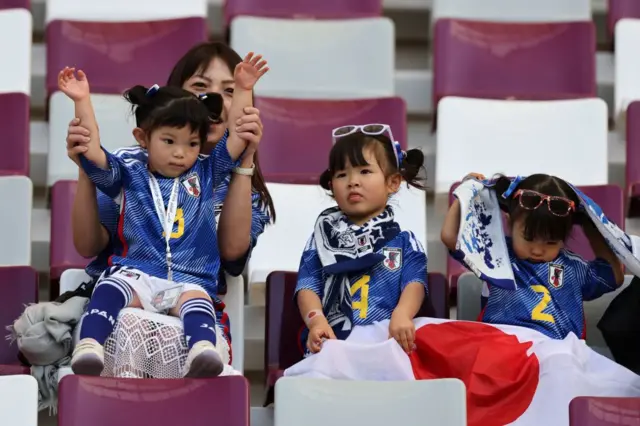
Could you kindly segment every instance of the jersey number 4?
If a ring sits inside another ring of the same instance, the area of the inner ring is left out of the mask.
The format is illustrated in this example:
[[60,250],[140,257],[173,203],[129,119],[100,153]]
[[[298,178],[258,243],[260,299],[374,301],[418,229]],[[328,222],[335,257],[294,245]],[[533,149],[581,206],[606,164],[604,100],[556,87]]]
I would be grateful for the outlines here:
[[551,314],[543,313],[543,312],[551,301],[551,296],[548,289],[542,285],[534,285],[530,288],[537,293],[542,294],[542,298],[540,302],[536,305],[532,311],[531,318],[534,320],[555,323],[555,319]]
[[359,317],[362,319],[366,319],[367,315],[368,305],[368,297],[370,277],[369,275],[364,275],[357,281],[351,286],[350,293],[352,298],[359,289],[360,291],[360,301],[352,301],[352,307],[359,310]]
[[[177,224],[177,229],[171,233],[171,239],[175,239],[180,238],[183,236],[184,232],[184,224],[185,222],[184,217],[184,213],[182,208],[178,208],[176,211],[176,216],[173,224]],[[163,238],[164,236],[165,235],[163,231]]]

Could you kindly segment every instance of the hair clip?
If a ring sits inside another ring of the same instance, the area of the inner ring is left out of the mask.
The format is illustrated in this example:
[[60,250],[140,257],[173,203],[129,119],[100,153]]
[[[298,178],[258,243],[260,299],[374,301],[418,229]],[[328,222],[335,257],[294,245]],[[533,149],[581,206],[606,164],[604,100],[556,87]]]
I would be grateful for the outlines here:
[[398,161],[398,168],[401,168],[403,161],[406,156],[406,152],[402,150],[400,145],[398,141],[394,142],[393,142],[397,157]]
[[523,177],[519,176],[517,176],[517,177],[513,179],[510,185],[507,189],[502,195],[502,197],[506,199],[510,197],[517,187],[524,179]]
[[149,88],[146,93],[146,96],[149,97],[154,95],[158,92],[159,88],[160,88],[158,84],[155,84]]

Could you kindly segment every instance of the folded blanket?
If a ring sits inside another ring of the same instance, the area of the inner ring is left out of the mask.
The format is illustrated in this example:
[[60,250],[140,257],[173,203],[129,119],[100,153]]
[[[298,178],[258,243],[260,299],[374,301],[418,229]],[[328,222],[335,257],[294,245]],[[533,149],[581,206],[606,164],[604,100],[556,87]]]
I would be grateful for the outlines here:
[[[460,204],[461,212],[461,220],[456,249],[451,254],[481,279],[492,285],[508,289],[515,289],[516,286],[506,243],[498,197],[510,197],[523,178],[518,177],[512,180],[512,184],[504,194],[496,194],[493,188],[494,181],[469,179],[463,182],[454,192]],[[580,200],[578,208],[588,216],[630,273],[640,277],[640,237],[628,235],[605,216],[601,208],[592,200],[578,189],[572,186]]]

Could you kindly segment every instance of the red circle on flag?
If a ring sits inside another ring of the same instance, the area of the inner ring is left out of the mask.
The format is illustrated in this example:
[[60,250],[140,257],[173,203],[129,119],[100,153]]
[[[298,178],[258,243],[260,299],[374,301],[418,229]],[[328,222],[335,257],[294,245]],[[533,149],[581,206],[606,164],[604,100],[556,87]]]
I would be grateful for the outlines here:
[[475,322],[452,321],[439,324],[428,324],[416,330],[416,348],[410,356],[415,379],[428,379],[457,378],[465,383],[467,394],[467,418],[469,426],[502,426],[517,420],[528,408],[537,389],[539,378],[539,363],[535,354],[527,355],[532,342],[520,343],[514,335],[508,334],[491,325]]

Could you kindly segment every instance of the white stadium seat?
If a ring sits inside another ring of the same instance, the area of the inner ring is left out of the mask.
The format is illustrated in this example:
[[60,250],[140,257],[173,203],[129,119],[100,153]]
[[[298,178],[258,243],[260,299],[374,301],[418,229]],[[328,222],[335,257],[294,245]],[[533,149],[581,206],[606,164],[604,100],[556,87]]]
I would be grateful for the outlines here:
[[578,21],[588,21],[592,19],[591,10],[591,0],[504,0],[435,0],[432,12],[432,21],[442,18],[480,20],[481,21],[524,22],[555,22]]
[[6,62],[2,69],[0,81],[0,93],[22,93],[29,96],[31,91],[31,57],[32,35],[32,19],[31,14],[28,10],[22,9],[0,10],[0,52],[2,52],[4,58],[10,58],[10,62]]
[[10,375],[8,376],[0,376],[0,413],[2,416],[2,424],[9,426],[38,426],[38,384],[34,377],[27,375]]
[[608,122],[607,105],[599,98],[574,100],[548,101],[523,101],[493,100],[446,97],[438,105],[438,132],[436,166],[436,193],[447,193],[452,185],[470,172],[484,173],[488,177],[498,172],[510,176],[543,173],[559,176],[577,186],[608,184],[608,157],[607,148]]
[[0,211],[0,222],[6,224],[0,243],[0,266],[31,266],[31,230],[33,199],[33,186],[31,181],[28,177],[20,176],[6,176],[0,178],[0,200],[4,200],[3,207]]
[[615,78],[614,89],[615,105],[614,118],[618,119],[624,117],[628,106],[632,102],[636,100],[640,100],[640,57],[638,54],[638,46],[640,43],[640,19],[622,19],[616,24],[615,31]]
[[112,0],[108,1],[96,0],[47,0],[45,23],[56,20],[111,22],[151,21],[197,17],[207,18],[207,0],[183,0],[176,2],[170,1],[144,0]]
[[256,93],[262,96],[309,99],[346,99],[394,96],[395,35],[393,22],[387,18],[368,18],[349,20],[297,20],[251,17],[240,16],[234,19],[231,25],[231,45],[242,57],[251,51],[262,54],[269,62],[270,71],[264,76],[256,87]]
[[275,407],[274,426],[301,426],[350,425],[385,426],[400,423],[404,426],[422,426],[427,424],[441,426],[466,426],[466,390],[462,381],[455,379],[400,381],[358,381],[315,379],[292,377],[283,377],[275,383]]

